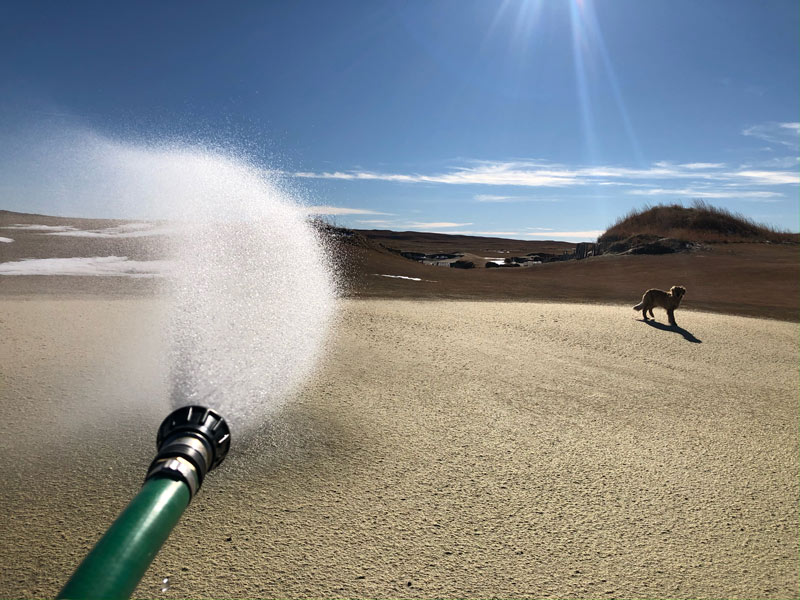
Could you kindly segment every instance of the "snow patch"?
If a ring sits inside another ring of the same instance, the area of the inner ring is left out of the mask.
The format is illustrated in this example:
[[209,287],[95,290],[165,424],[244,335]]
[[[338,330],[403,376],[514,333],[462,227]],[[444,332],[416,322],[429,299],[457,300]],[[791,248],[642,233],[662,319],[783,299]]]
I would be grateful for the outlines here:
[[9,229],[33,231],[55,232],[59,232],[72,230],[76,229],[73,226],[65,225],[54,226],[33,224],[14,224],[8,226],[0,227],[0,229]]
[[18,261],[0,263],[0,275],[49,275],[72,276],[113,276],[146,277],[162,276],[168,274],[172,267],[172,262],[163,260],[151,261],[140,261],[130,260],[126,257],[108,256],[104,257],[87,257],[32,259],[25,259]]
[[411,277],[398,275],[378,274],[375,275],[386,277],[402,279],[406,280],[417,281],[422,281],[422,279],[420,278]]

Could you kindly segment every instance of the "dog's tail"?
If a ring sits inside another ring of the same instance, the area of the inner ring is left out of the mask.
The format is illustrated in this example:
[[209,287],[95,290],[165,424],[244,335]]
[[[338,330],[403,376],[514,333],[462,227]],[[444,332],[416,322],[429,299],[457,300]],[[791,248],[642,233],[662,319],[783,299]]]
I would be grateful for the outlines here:
[[637,311],[642,309],[645,303],[641,302],[632,308]]

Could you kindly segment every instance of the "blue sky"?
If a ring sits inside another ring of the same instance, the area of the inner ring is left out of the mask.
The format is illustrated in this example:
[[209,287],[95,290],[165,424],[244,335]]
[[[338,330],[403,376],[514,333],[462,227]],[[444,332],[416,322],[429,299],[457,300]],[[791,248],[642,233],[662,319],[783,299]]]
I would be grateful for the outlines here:
[[[591,239],[631,208],[663,202],[690,202],[697,197],[783,229],[800,230],[798,151],[800,92],[800,6],[795,0],[762,2],[727,0],[597,0],[301,1],[291,2],[4,2],[0,14],[0,142],[11,148],[27,129],[66,121],[118,139],[165,136],[237,147],[262,167],[279,173],[285,185],[340,224],[361,228],[411,229],[522,238]],[[65,208],[36,189],[35,173],[23,178],[7,153],[0,153],[0,208],[62,214]]]

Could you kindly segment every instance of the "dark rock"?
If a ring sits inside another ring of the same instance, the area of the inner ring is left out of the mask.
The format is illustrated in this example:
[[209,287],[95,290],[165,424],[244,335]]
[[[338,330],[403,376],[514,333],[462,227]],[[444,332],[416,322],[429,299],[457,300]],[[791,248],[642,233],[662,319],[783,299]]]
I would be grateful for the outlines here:
[[470,269],[475,267],[475,264],[471,261],[458,260],[450,264],[450,267],[453,268]]
[[690,243],[672,238],[662,238],[655,241],[643,244],[633,247],[629,250],[629,254],[642,254],[655,255],[679,252],[684,250],[688,250],[691,246]]

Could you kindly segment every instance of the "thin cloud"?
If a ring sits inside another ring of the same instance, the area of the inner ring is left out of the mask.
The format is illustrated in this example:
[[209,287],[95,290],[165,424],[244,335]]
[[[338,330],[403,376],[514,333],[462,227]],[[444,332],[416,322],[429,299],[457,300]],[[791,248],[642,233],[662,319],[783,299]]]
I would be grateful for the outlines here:
[[654,196],[678,196],[698,198],[755,198],[759,199],[776,198],[784,198],[783,194],[775,192],[763,191],[727,190],[709,190],[690,188],[653,188],[649,189],[642,189],[632,190],[627,193],[631,195]]
[[[296,177],[348,180],[378,180],[392,182],[437,184],[559,188],[568,187],[617,185],[622,186],[638,186],[647,183],[681,180],[700,182],[717,182],[724,185],[732,182],[746,180],[755,185],[773,185],[796,184],[800,179],[796,173],[785,171],[754,170],[745,168],[731,170],[723,163],[697,162],[677,164],[660,160],[645,168],[634,168],[605,165],[586,167],[569,167],[557,164],[546,164],[541,161],[521,161],[483,161],[453,168],[449,172],[434,174],[406,174],[351,171],[313,173],[309,172],[295,173]],[[478,194],[472,197],[479,202],[511,202],[538,199],[502,194]],[[794,124],[786,123],[782,130],[793,133]]]
[[468,185],[503,185],[533,187],[563,187],[573,185],[580,185],[584,183],[576,177],[576,173],[568,170],[554,169],[527,168],[516,163],[494,163],[480,165],[473,167],[460,167],[449,173],[429,175],[415,174],[399,174],[368,172],[327,172],[317,173],[303,172],[295,173],[295,177],[308,178],[348,180],[376,180],[392,182]]
[[800,123],[796,122],[786,122],[782,123],[774,122],[770,122],[745,128],[742,132],[743,135],[756,138],[771,143],[786,146],[796,150],[798,147],[798,135],[800,132]]
[[475,201],[482,202],[513,202],[519,199],[513,196],[507,196],[484,194],[478,194],[473,197]]
[[525,196],[509,196],[485,194],[478,194],[472,197],[475,201],[485,203],[509,203],[532,202],[550,202],[555,203],[563,201],[557,198],[541,198]]
[[374,215],[389,215],[393,214],[366,209],[320,205],[318,206],[310,206],[304,207],[304,213],[311,215],[357,215],[361,214]]
[[683,168],[692,170],[701,169],[713,169],[725,167],[725,163],[714,163],[697,162],[693,163],[687,163],[678,165]]
[[380,219],[368,219],[366,220],[356,220],[357,223],[375,225],[388,225],[394,222],[390,220]]
[[766,159],[762,159],[756,162],[740,165],[740,169],[757,169],[761,170],[766,169],[796,169],[800,160],[800,156],[778,156]]
[[757,184],[773,185],[794,184],[800,184],[800,174],[795,172],[785,171],[746,170],[730,174],[734,177],[744,178]]
[[605,230],[585,230],[583,231],[558,231],[536,232],[531,232],[522,234],[529,237],[537,237],[550,239],[561,238],[595,239],[602,234]]
[[472,223],[466,223],[444,222],[413,222],[408,225],[411,227],[450,228],[451,227],[460,227],[472,225]]
[[421,181],[420,176],[416,176],[396,174],[387,174],[368,172],[338,172],[325,172],[321,173],[303,172],[297,172],[293,174],[296,177],[304,178],[327,179],[352,180],[381,180],[386,181],[409,182],[413,183]]

